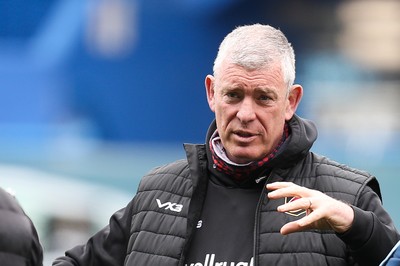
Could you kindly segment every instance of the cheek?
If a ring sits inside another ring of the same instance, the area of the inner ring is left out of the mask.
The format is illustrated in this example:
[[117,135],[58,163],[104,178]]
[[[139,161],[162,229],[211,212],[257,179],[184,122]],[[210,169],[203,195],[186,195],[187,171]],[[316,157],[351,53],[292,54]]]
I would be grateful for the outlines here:
[[285,114],[284,110],[280,110],[276,112],[263,114],[261,122],[265,130],[268,134],[268,135],[274,133],[272,132],[280,131],[283,127],[285,123]]
[[227,126],[228,122],[227,124],[226,118],[223,115],[219,114],[220,115],[216,115],[216,117],[218,128],[220,132],[224,132],[226,130]]
[[223,120],[225,124],[228,119],[229,121],[229,117],[230,117],[232,112],[231,111],[229,108],[225,107],[224,106],[220,104],[215,107],[215,114],[217,118],[218,119],[222,122]]
[[219,130],[229,130],[230,126],[233,127],[237,126],[238,121],[237,119],[237,115],[239,110],[239,106],[227,104],[222,103],[224,102],[218,102],[220,103],[215,105],[215,115],[217,122],[219,126]]

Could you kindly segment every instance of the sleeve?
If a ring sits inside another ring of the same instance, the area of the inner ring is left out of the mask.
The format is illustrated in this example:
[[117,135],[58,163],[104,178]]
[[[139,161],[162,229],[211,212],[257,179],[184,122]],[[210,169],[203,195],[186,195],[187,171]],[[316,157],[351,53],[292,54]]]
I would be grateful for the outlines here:
[[15,197],[4,190],[0,188],[0,232],[2,249],[0,248],[2,255],[0,264],[13,265],[18,265],[43,266],[43,251],[35,225],[30,218],[25,212],[23,208]]
[[354,219],[352,227],[346,232],[338,235],[350,248],[350,250],[354,258],[359,265],[379,265],[382,260],[383,260],[400,238],[398,231],[397,231],[391,218],[383,207],[380,197],[368,186],[366,186],[359,199],[357,206],[352,206],[354,213]]
[[79,265],[84,266],[118,266],[123,265],[126,254],[130,230],[130,225],[132,217],[132,208],[133,200],[126,207],[114,213],[111,217],[108,225],[90,238],[86,244],[75,247],[65,253],[65,256],[57,258],[52,265],[55,266],[75,266]]
[[37,231],[33,223],[30,218],[26,215],[27,219],[29,219],[29,223],[30,223],[32,239],[31,242],[30,254],[31,260],[31,264],[34,266],[42,266],[43,264],[43,251],[39,238]]

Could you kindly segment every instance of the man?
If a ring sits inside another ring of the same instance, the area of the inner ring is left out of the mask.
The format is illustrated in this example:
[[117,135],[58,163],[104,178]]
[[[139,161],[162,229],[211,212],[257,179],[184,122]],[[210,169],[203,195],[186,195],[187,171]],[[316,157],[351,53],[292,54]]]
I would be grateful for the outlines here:
[[302,87],[293,83],[295,78],[294,55],[293,49],[281,31],[269,26],[256,24],[237,28],[227,36],[221,44],[214,65],[214,75],[208,75],[205,80],[208,103],[215,116],[215,120],[210,126],[205,145],[185,145],[188,160],[182,160],[157,168],[144,177],[134,198],[126,207],[113,215],[108,226],[92,237],[86,245],[75,247],[54,262],[54,266],[69,265],[172,265],[204,266],[295,265],[378,265],[400,238],[389,215],[382,207],[378,182],[373,176],[337,163],[309,151],[317,136],[314,124],[297,116],[295,112],[303,93]]
[[32,222],[22,209],[14,197],[4,190],[0,188],[0,265],[5,266],[41,266],[43,262],[43,255],[42,250],[36,230]]

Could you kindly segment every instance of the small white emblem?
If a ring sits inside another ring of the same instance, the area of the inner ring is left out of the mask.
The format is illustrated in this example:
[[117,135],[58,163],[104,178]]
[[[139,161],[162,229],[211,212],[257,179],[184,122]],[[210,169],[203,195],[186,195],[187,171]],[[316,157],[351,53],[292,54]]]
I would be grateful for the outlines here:
[[167,210],[169,209],[170,210],[176,212],[181,212],[184,205],[175,203],[167,202],[163,203],[158,199],[156,199],[157,203],[159,208],[163,208]]
[[199,220],[197,224],[196,228],[201,228],[202,226],[202,220]]

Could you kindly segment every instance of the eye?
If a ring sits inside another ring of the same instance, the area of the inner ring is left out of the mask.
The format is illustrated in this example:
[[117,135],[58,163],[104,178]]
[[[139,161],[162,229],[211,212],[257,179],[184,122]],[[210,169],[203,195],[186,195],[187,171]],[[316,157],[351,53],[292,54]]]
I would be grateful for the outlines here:
[[227,92],[227,97],[232,98],[239,98],[239,96],[237,92]]
[[227,103],[235,103],[240,101],[243,96],[243,93],[241,91],[237,90],[227,90],[223,92],[223,97]]
[[267,95],[260,95],[259,98],[260,101],[267,101],[271,100],[271,97]]

